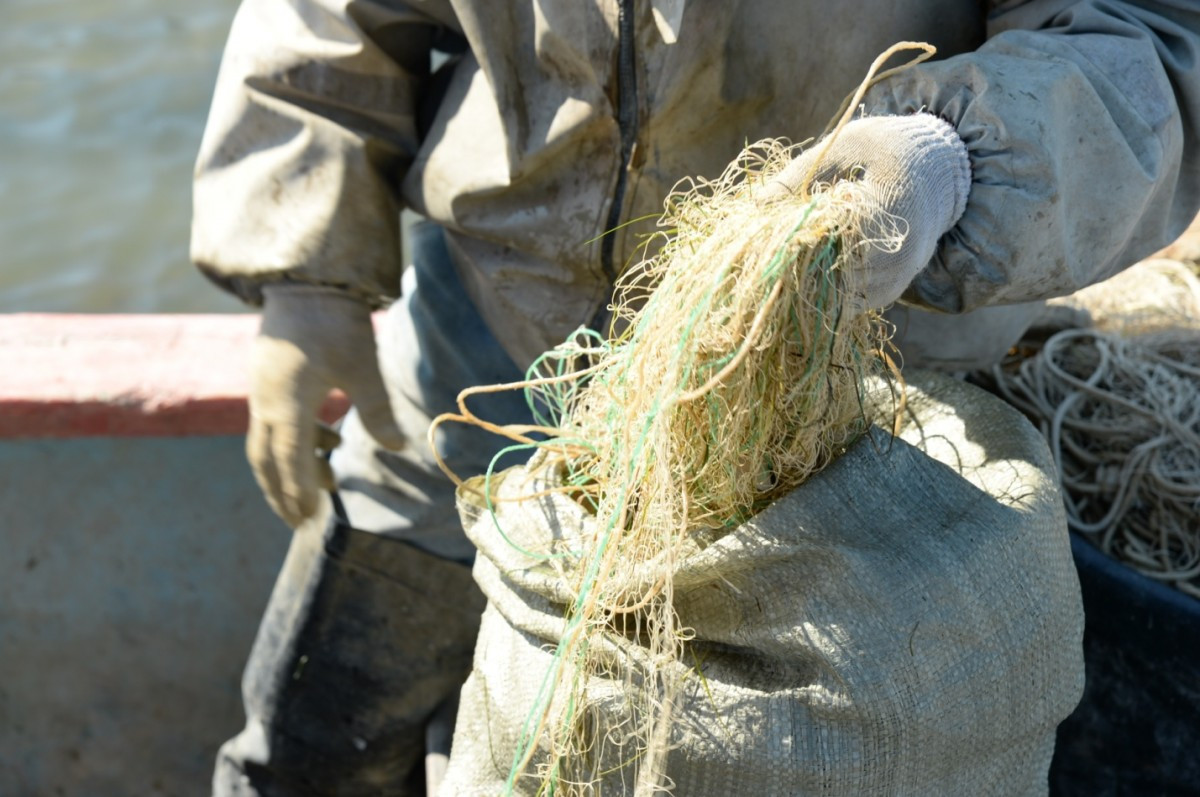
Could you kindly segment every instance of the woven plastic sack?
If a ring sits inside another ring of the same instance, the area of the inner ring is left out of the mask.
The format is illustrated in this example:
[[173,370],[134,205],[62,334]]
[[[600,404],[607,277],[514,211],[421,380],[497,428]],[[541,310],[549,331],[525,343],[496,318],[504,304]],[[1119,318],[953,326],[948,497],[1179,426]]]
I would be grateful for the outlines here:
[[[739,528],[698,534],[673,574],[677,614],[696,633],[679,664],[683,687],[675,703],[665,773],[675,797],[762,795],[1045,795],[1056,727],[1077,704],[1083,686],[1082,609],[1054,467],[1040,434],[1016,411],[978,388],[933,374],[910,375],[903,429],[897,440],[878,428],[808,482]],[[555,564],[520,552],[545,550],[553,538],[569,544],[591,520],[580,506],[561,494],[495,504],[495,517],[464,489],[458,501],[466,530],[479,549],[474,575],[488,597],[470,679],[464,689],[443,797],[504,794],[518,742],[562,631],[569,592]],[[598,739],[620,732],[630,688],[625,678],[641,653],[635,641],[613,634],[609,641],[609,673],[589,682],[589,710]],[[547,483],[534,458],[528,467],[510,469],[491,481],[502,499],[529,495]],[[597,794],[633,794],[631,765],[616,758],[587,764],[602,776]],[[518,779],[512,793],[533,794],[538,780]]]

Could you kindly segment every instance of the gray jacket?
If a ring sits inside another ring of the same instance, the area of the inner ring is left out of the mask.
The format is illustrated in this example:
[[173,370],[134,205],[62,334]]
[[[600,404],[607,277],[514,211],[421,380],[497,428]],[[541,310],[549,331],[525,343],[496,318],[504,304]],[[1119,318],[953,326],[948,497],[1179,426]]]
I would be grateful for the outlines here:
[[[974,178],[966,211],[895,312],[909,360],[955,368],[981,364],[1001,354],[1037,312],[1037,302],[1100,281],[1165,244],[1182,231],[1200,206],[1200,3],[1195,0],[740,0],[244,0],[230,35],[196,169],[192,257],[206,275],[255,304],[266,281],[288,280],[340,286],[380,305],[397,294],[401,269],[398,212],[405,205],[444,225],[462,281],[499,339],[521,365],[604,311],[615,275],[629,262],[675,181],[690,175],[716,176],[747,142],[780,135],[799,141],[818,134],[879,52],[900,39],[927,41],[938,46],[939,60],[913,68],[872,88],[864,105],[867,113],[933,112],[953,123],[969,149]],[[430,70],[431,50],[465,48],[436,73]]]

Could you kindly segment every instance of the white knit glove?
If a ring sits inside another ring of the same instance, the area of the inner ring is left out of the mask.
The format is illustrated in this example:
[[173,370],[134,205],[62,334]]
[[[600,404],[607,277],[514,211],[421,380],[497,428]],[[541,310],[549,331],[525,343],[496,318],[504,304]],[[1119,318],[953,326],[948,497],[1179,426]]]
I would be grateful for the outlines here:
[[367,429],[383,447],[401,449],[406,441],[395,421],[380,370],[369,308],[363,302],[335,289],[288,284],[265,287],[262,326],[253,348],[250,396],[250,426],[246,443],[247,458],[271,508],[293,528],[316,511],[320,488],[333,489],[333,477],[327,461],[319,454],[339,444],[337,433],[318,424],[317,413],[330,390],[337,387],[347,393]]
[[850,122],[843,128],[827,152],[821,153],[824,140],[814,144],[780,173],[768,186],[768,197],[782,190],[798,192],[816,157],[821,159],[813,180],[818,183],[831,183],[839,179],[860,181],[870,187],[880,209],[898,221],[904,239],[897,244],[871,243],[864,254],[866,307],[879,308],[892,304],[933,257],[938,240],[958,221],[965,209],[971,182],[971,169],[966,146],[952,126],[936,116],[922,113],[913,115],[867,117]]

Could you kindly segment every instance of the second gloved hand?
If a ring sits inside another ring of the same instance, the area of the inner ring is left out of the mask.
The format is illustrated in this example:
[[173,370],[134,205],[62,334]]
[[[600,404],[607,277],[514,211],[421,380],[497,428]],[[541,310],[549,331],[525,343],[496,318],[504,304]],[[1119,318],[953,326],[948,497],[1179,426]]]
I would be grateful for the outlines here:
[[[876,309],[893,303],[934,256],[939,238],[954,226],[965,210],[971,181],[971,168],[965,144],[951,125],[936,116],[922,113],[905,116],[882,116],[862,118],[848,123],[823,153],[825,139],[815,143],[767,185],[767,199],[782,192],[799,192],[810,173],[814,183],[828,184],[840,179],[863,182],[889,222],[897,224],[903,237],[891,242],[869,244],[864,254],[865,306]],[[820,158],[814,172],[813,163]]]
[[292,528],[316,512],[320,488],[333,488],[328,463],[318,455],[317,448],[328,450],[338,443],[336,433],[318,425],[317,412],[331,389],[338,388],[347,393],[367,430],[386,448],[402,449],[406,440],[396,423],[380,372],[369,308],[364,303],[336,289],[290,284],[264,287],[263,323],[253,349],[250,400],[250,426],[246,443],[247,456],[269,505]]

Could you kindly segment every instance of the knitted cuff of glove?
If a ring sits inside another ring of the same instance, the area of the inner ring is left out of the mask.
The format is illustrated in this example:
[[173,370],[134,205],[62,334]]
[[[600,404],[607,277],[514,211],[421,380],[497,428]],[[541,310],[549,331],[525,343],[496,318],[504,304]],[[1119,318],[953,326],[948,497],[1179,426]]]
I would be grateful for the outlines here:
[[972,171],[966,145],[952,125],[939,117],[928,113],[918,113],[899,118],[893,125],[893,131],[899,135],[906,135],[911,145],[909,158],[912,172],[924,175],[928,191],[952,200],[944,231],[954,226],[965,211],[971,185]]

